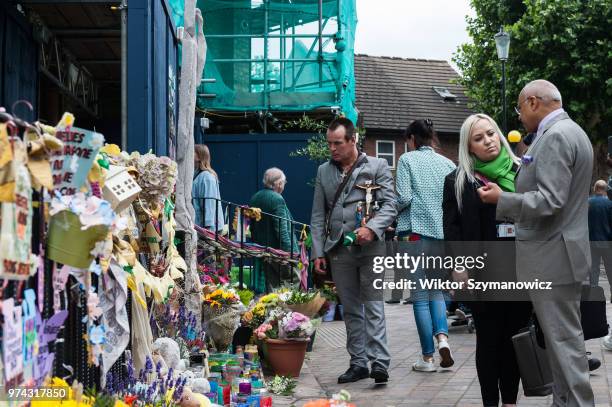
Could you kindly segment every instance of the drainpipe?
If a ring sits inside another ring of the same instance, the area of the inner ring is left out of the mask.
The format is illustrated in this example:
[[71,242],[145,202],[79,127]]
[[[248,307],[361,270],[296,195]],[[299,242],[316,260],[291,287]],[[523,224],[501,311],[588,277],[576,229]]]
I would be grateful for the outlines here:
[[124,152],[127,148],[127,0],[122,0],[121,6],[121,147]]

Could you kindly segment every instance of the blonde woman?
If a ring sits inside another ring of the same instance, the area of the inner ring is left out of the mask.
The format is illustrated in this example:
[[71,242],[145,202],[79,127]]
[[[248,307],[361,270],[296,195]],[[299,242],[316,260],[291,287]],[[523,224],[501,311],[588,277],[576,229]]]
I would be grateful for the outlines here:
[[[221,202],[218,176],[211,165],[211,159],[210,152],[207,146],[202,144],[197,144],[194,149],[195,154],[194,159],[194,177],[192,189],[192,198],[195,211],[195,223],[200,226],[209,229],[214,230],[216,226],[218,232],[224,228],[224,216]],[[215,213],[217,216],[215,225]]]
[[[460,129],[458,168],[445,178],[443,205],[443,218],[444,238],[448,241],[508,241],[512,244],[503,247],[503,266],[489,255],[488,272],[502,273],[499,268],[508,269],[508,274],[515,275],[513,236],[508,236],[507,229],[496,220],[496,205],[482,203],[476,190],[488,182],[494,182],[506,191],[514,192],[514,180],[520,161],[514,154],[495,121],[485,114],[476,114],[467,118]],[[472,311],[476,327],[476,366],[484,406],[498,406],[501,392],[502,405],[508,407],[516,405],[520,377],[511,338],[522,328],[526,326],[531,314],[531,304],[527,302],[487,301],[481,297],[482,293],[474,293],[473,301],[467,303]],[[455,280],[467,280],[467,273],[452,273]]]

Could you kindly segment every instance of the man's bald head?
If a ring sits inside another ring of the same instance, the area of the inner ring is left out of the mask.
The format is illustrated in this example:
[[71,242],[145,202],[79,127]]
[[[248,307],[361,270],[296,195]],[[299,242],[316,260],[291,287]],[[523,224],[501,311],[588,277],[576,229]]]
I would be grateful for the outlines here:
[[555,85],[548,81],[543,79],[539,79],[528,83],[522,90],[519,96],[525,98],[533,96],[540,98],[544,104],[555,104],[559,106],[554,109],[562,106],[562,98],[561,94]]
[[550,113],[562,107],[562,99],[559,91],[553,83],[540,79],[531,82],[526,85],[520,93],[518,99],[516,108],[520,115],[519,118],[528,132],[536,132],[541,121]]
[[607,194],[607,182],[604,180],[597,180],[594,184],[593,188],[593,192],[597,195],[601,195],[606,196]]

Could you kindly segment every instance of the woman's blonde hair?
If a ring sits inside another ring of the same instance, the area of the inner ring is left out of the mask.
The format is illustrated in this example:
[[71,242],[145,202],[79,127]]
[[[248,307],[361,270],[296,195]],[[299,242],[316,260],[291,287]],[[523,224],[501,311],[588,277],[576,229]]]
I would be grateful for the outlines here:
[[480,113],[469,116],[461,126],[458,153],[458,163],[456,172],[455,189],[455,193],[459,211],[462,211],[462,196],[466,181],[475,182],[474,173],[474,156],[470,153],[469,148],[470,138],[473,127],[478,120],[487,120],[491,125],[500,138],[502,148],[505,148],[513,162],[517,165],[520,165],[520,159],[515,155],[501,130],[495,121],[490,116]]
[[197,144],[194,148],[196,159],[198,163],[198,168],[201,170],[210,172],[214,176],[218,179],[218,176],[211,166],[211,161],[210,152],[207,146],[203,144]]

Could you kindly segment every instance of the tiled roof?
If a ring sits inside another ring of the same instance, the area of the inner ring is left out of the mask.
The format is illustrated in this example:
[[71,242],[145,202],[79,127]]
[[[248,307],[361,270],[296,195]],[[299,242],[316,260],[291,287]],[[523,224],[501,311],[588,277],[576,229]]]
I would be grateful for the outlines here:
[[[462,123],[472,112],[467,106],[468,99],[460,85],[451,83],[451,80],[458,78],[458,74],[446,61],[438,60],[409,59],[389,57],[380,57],[357,54],[355,58],[356,98],[357,107],[363,117],[365,129],[403,130],[414,119],[430,118],[439,132],[458,133]],[[434,86],[444,87],[457,96],[456,101],[446,101],[433,90]]]

